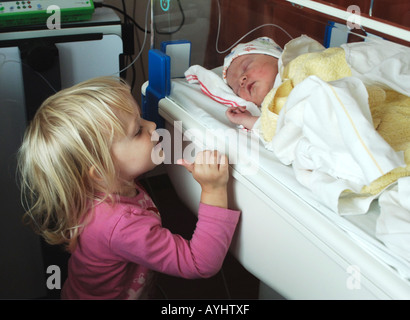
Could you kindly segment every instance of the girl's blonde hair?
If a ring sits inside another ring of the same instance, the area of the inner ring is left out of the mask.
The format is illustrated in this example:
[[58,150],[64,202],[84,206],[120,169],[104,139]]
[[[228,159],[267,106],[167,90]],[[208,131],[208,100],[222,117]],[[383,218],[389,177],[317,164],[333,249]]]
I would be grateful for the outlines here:
[[93,201],[97,199],[106,199],[111,192],[110,187],[114,185],[117,177],[110,150],[115,135],[125,135],[125,129],[118,116],[121,112],[134,114],[136,110],[136,103],[131,94],[129,86],[117,77],[101,77],[86,81],[57,93],[44,101],[26,130],[22,144],[18,154],[18,169],[21,181],[22,203],[26,210],[25,217],[32,226],[49,244],[66,244],[69,251],[74,249],[86,213],[91,209]]

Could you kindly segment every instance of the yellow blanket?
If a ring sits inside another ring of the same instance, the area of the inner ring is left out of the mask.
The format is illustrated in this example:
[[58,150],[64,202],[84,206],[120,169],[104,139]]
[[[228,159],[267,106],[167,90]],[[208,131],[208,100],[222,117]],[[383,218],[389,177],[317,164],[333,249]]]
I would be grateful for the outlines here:
[[344,77],[351,76],[351,71],[346,61],[343,48],[330,48],[319,52],[309,53],[303,54],[294,59],[285,66],[282,76],[283,82],[279,87],[270,91],[263,101],[261,108],[261,122],[262,134],[265,141],[270,142],[276,131],[276,124],[279,113],[286,101],[289,94],[294,87],[309,76],[315,75],[325,81],[333,81]]
[[[288,96],[294,87],[309,76],[315,75],[325,81],[332,81],[346,77],[351,76],[351,71],[345,59],[345,51],[341,48],[330,48],[323,51],[303,54],[294,59],[285,66],[282,76],[283,81],[281,85],[277,88],[272,89],[265,98],[261,107],[261,122],[262,136],[266,142],[270,142],[276,131],[276,125],[279,113],[286,101]],[[410,97],[398,93],[392,90],[386,90],[380,87],[374,86],[368,86],[367,89],[369,96],[369,104],[375,129],[390,145],[396,151],[403,151],[405,156],[406,167],[399,167],[384,175],[370,184],[362,189],[362,193],[376,194],[401,177],[410,175]]]
[[362,189],[362,193],[376,194],[380,192],[386,187],[401,177],[410,176],[410,97],[398,93],[392,90],[385,90],[379,87],[366,87],[369,94],[369,104],[375,129],[395,151],[403,151],[406,167],[399,167],[384,175],[370,184]]

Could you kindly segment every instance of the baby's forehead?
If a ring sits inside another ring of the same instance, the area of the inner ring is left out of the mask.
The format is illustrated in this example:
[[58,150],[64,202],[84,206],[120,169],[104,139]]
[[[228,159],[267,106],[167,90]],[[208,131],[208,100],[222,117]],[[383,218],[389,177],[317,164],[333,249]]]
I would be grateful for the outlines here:
[[232,73],[242,64],[240,63],[244,61],[244,60],[249,59],[253,61],[271,60],[273,64],[277,63],[278,60],[279,59],[273,56],[260,53],[256,53],[254,54],[250,54],[240,55],[232,60],[231,64],[229,65],[227,69],[227,74],[231,69]]

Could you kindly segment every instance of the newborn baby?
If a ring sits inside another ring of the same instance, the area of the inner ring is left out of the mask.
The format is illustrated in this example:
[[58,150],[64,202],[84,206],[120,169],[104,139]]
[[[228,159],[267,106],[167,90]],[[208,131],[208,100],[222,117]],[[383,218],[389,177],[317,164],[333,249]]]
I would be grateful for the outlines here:
[[[248,43],[240,44],[234,48],[230,54],[226,56],[224,61],[223,78],[226,83],[231,87],[235,94],[244,99],[252,102],[259,106],[262,104],[264,98],[273,87],[278,73],[278,60],[283,50],[271,39],[267,37],[262,37]],[[229,107],[226,112],[228,119],[235,124],[241,125],[248,129],[252,128],[258,117],[254,116],[244,107]]]

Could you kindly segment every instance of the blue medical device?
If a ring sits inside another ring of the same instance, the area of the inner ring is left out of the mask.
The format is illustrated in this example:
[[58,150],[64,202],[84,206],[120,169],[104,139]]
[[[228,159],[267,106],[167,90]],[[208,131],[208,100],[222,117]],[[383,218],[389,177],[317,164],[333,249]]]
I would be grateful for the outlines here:
[[158,104],[159,100],[170,94],[170,88],[171,84],[170,77],[170,57],[163,52],[157,49],[150,49],[148,55],[148,67],[149,83],[146,89],[145,95],[142,96],[142,113],[144,119],[155,122],[158,128],[164,128],[164,119],[158,114]]
[[171,78],[183,77],[185,71],[190,67],[191,42],[186,40],[175,40],[173,41],[165,41],[161,43],[161,50],[155,49],[149,50],[148,57],[148,71],[149,81],[145,93],[142,97],[142,111],[144,119],[156,122],[158,128],[164,128],[164,120],[158,113],[158,104],[159,100],[169,95],[171,90]]

